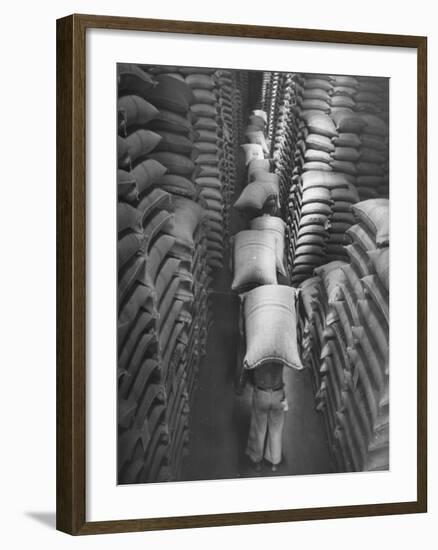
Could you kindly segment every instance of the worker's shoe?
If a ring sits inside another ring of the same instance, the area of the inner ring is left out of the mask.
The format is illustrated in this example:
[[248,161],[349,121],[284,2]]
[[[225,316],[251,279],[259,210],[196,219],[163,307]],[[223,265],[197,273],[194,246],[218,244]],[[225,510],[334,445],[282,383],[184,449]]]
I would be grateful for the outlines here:
[[260,473],[262,470],[262,461],[256,462],[255,463],[252,459],[248,458],[249,464],[252,470],[256,472],[256,473]]

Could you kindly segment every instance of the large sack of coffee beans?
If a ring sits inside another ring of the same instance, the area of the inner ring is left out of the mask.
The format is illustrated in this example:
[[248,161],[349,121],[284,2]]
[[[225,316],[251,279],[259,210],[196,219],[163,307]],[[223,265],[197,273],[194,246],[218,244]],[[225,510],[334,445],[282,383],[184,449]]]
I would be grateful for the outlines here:
[[239,291],[246,290],[256,285],[273,284],[277,284],[276,267],[276,238],[272,232],[253,230],[244,230],[236,234],[234,238],[234,249],[233,260],[234,276],[232,284],[232,290]]
[[276,243],[276,262],[277,270],[284,276],[286,276],[286,271],[284,265],[284,250],[285,228],[286,224],[281,218],[268,215],[265,215],[252,219],[249,228],[264,231],[271,231],[275,237]]
[[296,311],[297,291],[292,287],[280,285],[263,285],[247,293],[244,297],[243,310],[244,314],[246,345],[246,353],[244,359],[244,368],[252,369],[273,361],[281,362],[285,366],[301,370],[303,366],[298,352],[297,339],[297,318]]

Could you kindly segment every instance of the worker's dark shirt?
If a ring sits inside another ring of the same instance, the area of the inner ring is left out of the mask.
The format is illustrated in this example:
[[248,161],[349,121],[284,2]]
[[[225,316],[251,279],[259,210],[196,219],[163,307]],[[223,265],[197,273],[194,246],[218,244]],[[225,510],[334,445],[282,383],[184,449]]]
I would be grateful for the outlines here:
[[260,389],[273,390],[281,389],[283,386],[283,365],[280,363],[276,363],[268,363],[261,366],[257,367],[251,371],[253,385]]

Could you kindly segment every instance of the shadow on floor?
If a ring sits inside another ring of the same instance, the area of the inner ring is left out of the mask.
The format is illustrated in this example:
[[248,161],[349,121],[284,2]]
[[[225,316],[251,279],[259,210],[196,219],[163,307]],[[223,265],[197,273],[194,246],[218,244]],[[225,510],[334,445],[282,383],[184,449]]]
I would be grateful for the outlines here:
[[53,512],[26,511],[25,514],[28,517],[34,520],[47,527],[54,529],[56,528],[56,514],[57,513]]

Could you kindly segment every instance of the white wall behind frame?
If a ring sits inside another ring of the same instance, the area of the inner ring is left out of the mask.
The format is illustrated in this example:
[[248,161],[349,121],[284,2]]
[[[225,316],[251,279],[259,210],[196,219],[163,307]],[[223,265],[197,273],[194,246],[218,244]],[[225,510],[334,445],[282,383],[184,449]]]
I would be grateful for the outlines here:
[[[2,151],[7,151],[2,168],[4,196],[1,203],[2,249],[6,267],[1,271],[2,309],[2,361],[4,381],[13,380],[14,386],[5,384],[0,402],[2,422],[2,546],[16,550],[32,546],[52,550],[101,548],[118,549],[128,544],[130,549],[159,548],[223,549],[250,546],[254,549],[293,545],[337,550],[340,544],[354,544],[356,550],[390,547],[405,550],[420,547],[429,550],[436,548],[438,513],[438,479],[435,467],[430,468],[430,514],[312,522],[129,534],[100,537],[71,538],[52,530],[55,483],[54,421],[55,417],[54,391],[55,373],[54,335],[55,331],[54,289],[55,171],[55,19],[72,12],[272,25],[429,35],[429,89],[430,181],[438,180],[438,172],[433,162],[433,152],[438,149],[438,140],[435,122],[438,118],[435,99],[438,95],[437,44],[438,35],[434,2],[421,0],[408,4],[371,0],[361,4],[348,1],[287,3],[280,0],[247,3],[228,0],[207,3],[194,0],[149,2],[108,0],[104,3],[97,0],[61,0],[57,2],[31,2],[18,0],[3,7],[2,54],[3,76],[15,85],[1,86],[3,113]],[[430,371],[430,421],[429,458],[432,465],[438,463],[438,438],[433,419],[438,418],[438,403],[434,396],[438,388],[438,374],[433,367]],[[430,365],[436,365],[438,358],[434,344],[438,311],[437,291],[433,282],[430,289]],[[437,280],[438,266],[435,251],[438,228],[438,216],[430,215],[430,281]],[[431,214],[438,209],[438,191],[430,185],[429,199]],[[24,127],[39,137],[22,149]],[[15,207],[19,199],[19,216]]]

